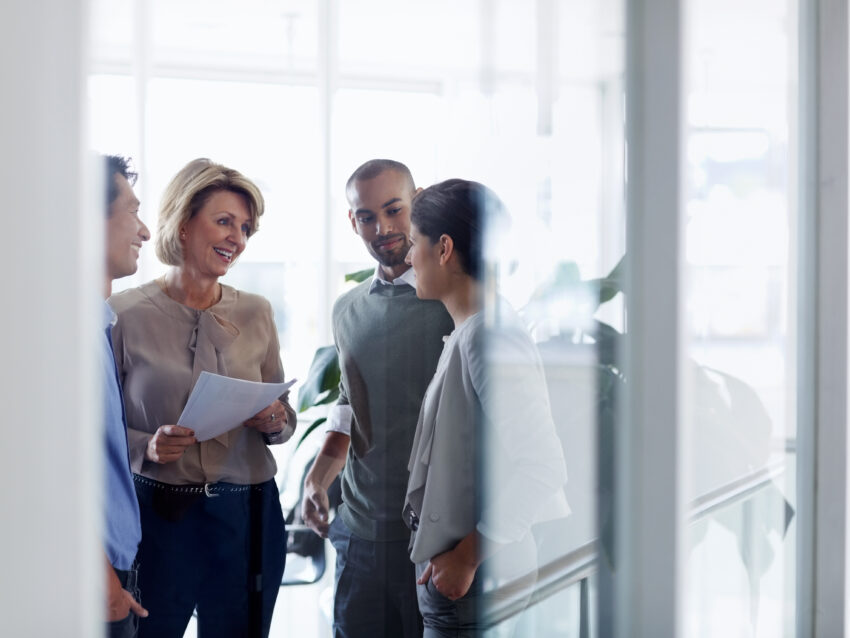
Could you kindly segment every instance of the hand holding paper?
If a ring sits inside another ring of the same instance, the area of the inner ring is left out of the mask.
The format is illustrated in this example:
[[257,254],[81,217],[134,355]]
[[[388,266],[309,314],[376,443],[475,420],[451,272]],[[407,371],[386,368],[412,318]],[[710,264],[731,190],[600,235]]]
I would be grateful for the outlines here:
[[197,441],[209,440],[237,427],[270,406],[295,383],[295,379],[282,383],[264,383],[231,378],[203,371],[199,377],[179,419],[177,424],[194,430]]
[[254,416],[243,423],[244,426],[252,428],[264,434],[271,435],[278,434],[284,431],[288,431],[288,435],[284,436],[287,441],[294,429],[295,423],[288,423],[287,407],[278,399]]
[[156,431],[149,441],[146,450],[146,458],[150,461],[161,464],[173,462],[179,460],[185,452],[187,448],[196,442],[192,430],[178,425],[162,425]]

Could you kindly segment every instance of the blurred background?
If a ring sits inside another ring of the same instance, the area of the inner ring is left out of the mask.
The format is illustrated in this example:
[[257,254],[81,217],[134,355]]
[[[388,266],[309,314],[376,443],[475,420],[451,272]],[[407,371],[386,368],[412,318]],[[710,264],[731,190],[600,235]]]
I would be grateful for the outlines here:
[[[545,358],[556,420],[569,464],[568,494],[575,514],[547,538],[548,561],[596,539],[598,405],[606,397],[597,385],[596,368],[618,365],[600,355],[594,320],[625,332],[622,293],[601,305],[584,281],[605,277],[625,255],[624,31],[625,5],[617,0],[482,0],[419,2],[408,0],[248,0],[237,4],[220,0],[94,0],[92,8],[89,130],[95,150],[133,155],[139,170],[143,218],[154,229],[158,200],[168,179],[188,160],[201,155],[240,169],[260,184],[268,203],[261,229],[228,279],[233,285],[262,294],[273,302],[287,374],[303,378],[316,348],[331,342],[328,311],[345,286],[344,274],[373,265],[348,222],[344,183],[356,166],[375,156],[406,162],[421,187],[456,175],[488,184],[504,199],[514,219],[509,243],[492,247],[502,293],[525,315]],[[796,269],[789,237],[795,225],[794,142],[795,4],[768,0],[740,3],[689,0],[685,51],[685,331],[695,397],[683,415],[699,454],[687,472],[689,502],[769,467],[761,499],[734,500],[688,527],[686,618],[688,636],[778,636],[793,625],[794,542],[785,533],[786,503],[794,503],[795,372],[793,311]],[[542,603],[528,625],[565,635],[579,631],[582,599],[577,585]],[[303,625],[303,590],[283,589],[275,625],[321,635],[323,623]],[[139,273],[117,285],[135,286],[164,272],[152,251],[143,251]]]
[[[409,165],[418,187],[456,176],[481,181],[496,190],[514,218],[509,240],[487,248],[500,291],[525,319],[543,357],[555,423],[567,458],[571,517],[539,529],[540,573],[527,609],[495,608],[489,635],[608,636],[612,602],[601,582],[617,572],[612,542],[619,531],[614,520],[614,441],[628,421],[621,399],[629,378],[622,354],[629,330],[626,189],[626,0],[91,0],[83,5],[80,43],[84,61],[82,124],[85,149],[131,156],[141,176],[136,186],[143,220],[154,231],[160,197],[168,180],[189,160],[204,156],[242,171],[262,188],[267,206],[260,230],[224,281],[268,298],[274,309],[286,375],[304,380],[316,349],[332,343],[330,312],[335,298],[349,287],[345,274],[374,266],[348,221],[344,185],[354,168],[370,158],[392,158]],[[682,51],[681,255],[682,428],[690,445],[680,474],[686,507],[681,593],[682,635],[702,638],[772,638],[796,634],[798,574],[797,432],[801,383],[800,254],[800,11],[797,0],[684,0]],[[282,588],[271,635],[330,636],[331,566],[317,582]],[[296,508],[302,471],[322,441],[320,429],[295,452],[293,444],[276,450],[284,509]],[[149,245],[134,276],[116,282],[115,291],[147,282],[166,271]],[[641,282],[661,309],[668,303],[666,292]],[[301,428],[324,414],[325,406],[304,411]]]

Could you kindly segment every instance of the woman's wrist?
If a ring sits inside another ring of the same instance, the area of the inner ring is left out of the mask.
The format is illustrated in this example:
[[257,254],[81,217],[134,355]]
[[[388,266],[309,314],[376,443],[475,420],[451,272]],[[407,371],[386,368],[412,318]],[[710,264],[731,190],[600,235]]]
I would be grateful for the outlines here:
[[290,427],[288,420],[284,425],[281,430],[275,432],[263,433],[263,437],[266,444],[271,445],[284,443],[289,440],[294,432],[294,427]]
[[473,531],[461,540],[456,547],[452,550],[458,560],[469,567],[477,569],[481,561],[479,547],[479,539],[477,531]]

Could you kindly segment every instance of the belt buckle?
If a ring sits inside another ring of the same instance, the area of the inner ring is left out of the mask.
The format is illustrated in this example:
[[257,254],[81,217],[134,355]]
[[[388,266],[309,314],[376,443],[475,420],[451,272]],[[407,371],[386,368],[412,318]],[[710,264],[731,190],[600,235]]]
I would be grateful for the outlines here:
[[220,495],[212,492],[210,491],[210,487],[211,483],[205,483],[204,486],[203,490],[206,497],[211,498],[215,497],[219,497]]
[[419,518],[417,514],[412,507],[408,504],[406,513],[409,521],[409,526],[412,531],[417,531],[419,526]]

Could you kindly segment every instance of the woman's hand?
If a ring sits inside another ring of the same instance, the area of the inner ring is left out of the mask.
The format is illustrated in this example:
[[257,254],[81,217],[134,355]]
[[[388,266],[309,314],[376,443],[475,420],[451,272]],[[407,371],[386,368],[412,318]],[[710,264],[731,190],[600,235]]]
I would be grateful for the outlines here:
[[437,591],[450,600],[457,600],[467,593],[472,583],[479,564],[476,548],[477,544],[472,547],[466,538],[453,549],[433,557],[423,573],[417,581],[418,584],[425,584],[430,577]]
[[173,462],[181,458],[188,447],[196,442],[193,430],[177,425],[162,425],[156,431],[148,443],[145,456],[149,460],[161,464]]
[[264,409],[253,417],[245,421],[243,425],[257,430],[262,433],[269,434],[280,432],[286,427],[288,420],[287,411],[283,403],[279,400],[275,400],[271,405]]

